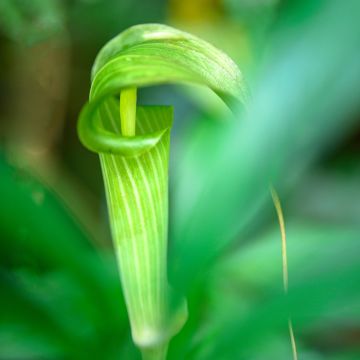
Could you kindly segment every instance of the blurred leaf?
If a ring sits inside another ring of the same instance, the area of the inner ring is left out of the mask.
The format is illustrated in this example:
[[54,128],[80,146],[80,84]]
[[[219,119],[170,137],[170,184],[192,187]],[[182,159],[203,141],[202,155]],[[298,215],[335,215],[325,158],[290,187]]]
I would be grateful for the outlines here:
[[[25,299],[41,299],[37,308],[58,323],[64,333],[63,337],[75,332],[85,332],[85,336],[99,338],[93,344],[98,347],[110,332],[127,332],[128,330],[124,306],[119,284],[114,255],[104,258],[93,249],[85,234],[53,195],[44,187],[26,174],[0,161],[0,190],[1,198],[0,221],[2,265],[13,270],[24,267],[28,268],[29,273],[38,274],[38,279],[34,278],[32,282],[38,287],[28,287],[25,282],[18,282],[18,291],[9,297],[2,297],[8,309],[18,301],[25,301],[22,310],[24,323],[35,327],[38,321],[36,316],[31,315],[33,312],[31,302]],[[50,294],[55,295],[55,289],[60,292],[51,301],[47,301],[46,291],[48,285],[40,292],[40,286],[45,283],[45,273],[60,274],[51,281]],[[115,338],[108,338],[109,350],[114,346]],[[71,314],[76,317],[77,326],[71,326]],[[68,304],[63,308],[60,299]],[[8,289],[0,292],[10,294]],[[47,335],[57,337],[55,332]],[[47,332],[46,327],[42,331]]]
[[[69,27],[73,35],[75,41],[83,46],[90,45],[94,52],[97,47],[102,46],[103,43],[123,30],[129,27],[137,24],[153,22],[164,22],[166,15],[166,0],[160,0],[145,1],[141,0],[123,0],[119,1],[99,0],[79,0],[73,2],[69,8],[68,15]],[[89,36],[89,29],[91,29],[91,36]]]
[[[209,309],[209,316],[215,320],[215,324],[212,341],[203,339],[202,343],[206,344],[211,343],[216,350],[209,358],[246,358],[262,352],[262,344],[270,337],[287,332],[287,317],[291,314],[296,334],[300,335],[307,331],[316,330],[324,335],[324,329],[337,329],[337,337],[344,326],[359,326],[360,284],[360,264],[358,250],[358,241],[359,228],[337,227],[329,225],[307,225],[300,222],[288,226],[288,242],[290,270],[290,287],[288,297],[282,296],[281,281],[281,269],[279,240],[271,233],[264,239],[252,244],[224,261],[226,272],[214,273],[218,285],[214,290],[213,300],[218,304],[216,309]],[[229,344],[240,338],[246,346],[234,347]],[[232,302],[225,302],[222,298],[228,294],[234,298]],[[279,273],[274,277],[268,275],[275,272]],[[223,329],[227,329],[226,334],[222,335]]]
[[306,217],[310,219],[315,220],[330,222],[341,224],[355,225],[359,223],[360,213],[360,190],[358,185],[360,180],[358,174],[340,174],[333,171],[321,171],[312,173],[303,178],[295,194],[289,201],[289,211],[302,217]]
[[0,12],[1,26],[6,35],[19,43],[24,44],[31,45],[63,32],[65,24],[63,4],[57,0],[34,0],[30,1],[14,0],[2,0],[0,4]]
[[[202,156],[189,151],[186,157],[187,161],[181,169],[182,179],[174,200],[174,225],[172,231],[174,246],[171,263],[174,282],[185,288],[189,287],[195,276],[209,259],[214,257],[249,221],[256,221],[255,215],[267,197],[269,183],[273,182],[276,188],[286,189],[293,184],[306,169],[327,149],[341,139],[353,126],[353,112],[359,108],[360,65],[356,59],[360,53],[360,26],[356,16],[360,10],[358,1],[345,2],[335,1],[322,1],[316,9],[309,8],[309,2],[298,1],[284,17],[290,19],[306,7],[308,14],[297,22],[297,26],[290,28],[287,22],[280,23],[271,40],[272,45],[258,75],[258,82],[254,85],[253,98],[244,120],[236,122],[224,129],[221,138],[217,137],[222,146],[217,152],[211,151],[213,134],[212,130],[203,129],[203,139],[190,139],[188,148],[192,148],[197,141],[196,149]],[[185,189],[192,189],[191,206],[184,205]]]
[[[59,353],[66,352],[76,354],[75,346],[76,344],[75,340],[65,328],[59,322],[59,318],[55,313],[51,313],[45,308],[43,300],[30,295],[26,290],[22,289],[15,277],[3,272],[1,272],[0,288],[1,317],[2,321],[0,326],[2,338],[0,336],[0,343],[9,337],[12,332],[16,332],[13,341],[19,344],[29,341],[29,338],[37,338],[41,337],[41,346],[50,347],[55,354]],[[20,355],[15,353],[19,350],[19,346],[12,350],[6,344],[0,348],[0,357],[5,358]],[[31,349],[27,348],[26,351],[31,353]],[[31,334],[25,335],[30,332],[31,328]]]

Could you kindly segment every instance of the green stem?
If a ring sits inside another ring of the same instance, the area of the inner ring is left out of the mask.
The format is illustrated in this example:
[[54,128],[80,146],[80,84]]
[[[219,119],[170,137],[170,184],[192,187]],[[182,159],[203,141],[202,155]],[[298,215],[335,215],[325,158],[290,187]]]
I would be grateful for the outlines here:
[[127,88],[122,90],[120,94],[120,110],[121,128],[121,132],[123,136],[135,136],[136,118],[136,110],[137,92],[137,88],[135,87],[133,88]]
[[165,343],[165,344],[157,346],[156,348],[148,348],[142,349],[141,354],[142,352],[142,359],[145,360],[166,360],[168,347],[168,343]]

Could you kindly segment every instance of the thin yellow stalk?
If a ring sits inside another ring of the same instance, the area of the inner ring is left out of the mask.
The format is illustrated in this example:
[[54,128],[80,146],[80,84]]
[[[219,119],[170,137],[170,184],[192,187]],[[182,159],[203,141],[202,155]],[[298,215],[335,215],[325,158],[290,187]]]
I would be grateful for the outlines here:
[[[288,292],[288,270],[287,249],[286,232],[285,227],[285,223],[282,209],[280,200],[278,195],[275,189],[271,186],[270,188],[273,201],[276,210],[280,228],[281,235],[282,251],[282,257],[283,279],[283,283],[285,294],[289,293]],[[291,318],[289,316],[288,321],[288,325],[291,343],[293,356],[293,360],[298,360],[296,344]]]

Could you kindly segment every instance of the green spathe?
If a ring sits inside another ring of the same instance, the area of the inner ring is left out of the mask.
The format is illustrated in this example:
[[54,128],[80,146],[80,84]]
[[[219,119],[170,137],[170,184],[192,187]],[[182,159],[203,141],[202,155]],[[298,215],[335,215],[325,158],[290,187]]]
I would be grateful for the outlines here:
[[[240,71],[232,60],[219,50],[197,37],[164,25],[148,24],[129,28],[107,43],[97,56],[92,72],[92,82],[89,101],[84,107],[79,117],[78,130],[80,140],[90,150],[99,153],[104,177],[113,240],[119,266],[122,285],[130,320],[133,339],[142,351],[144,359],[165,359],[169,339],[180,330],[186,320],[187,314],[185,301],[171,300],[167,277],[168,178],[170,130],[173,116],[172,108],[164,106],[136,107],[136,87],[172,83],[197,84],[207,86],[220,96],[227,105],[243,103],[246,97]],[[181,304],[173,311],[169,304]],[[117,97],[120,93],[120,103]]]
[[[137,156],[130,157],[117,154],[100,154],[110,216],[110,220],[123,288],[132,329],[133,339],[140,347],[147,347],[165,340],[160,337],[166,337],[167,295],[167,279],[166,270],[168,207],[168,170],[170,131],[173,111],[171,107],[154,106],[150,107],[137,107],[136,131],[139,135],[164,130],[162,137],[151,149]],[[117,120],[117,107],[108,105],[108,115],[113,118],[113,125]],[[135,136],[132,141],[137,141]],[[120,132],[118,127],[115,131]]]

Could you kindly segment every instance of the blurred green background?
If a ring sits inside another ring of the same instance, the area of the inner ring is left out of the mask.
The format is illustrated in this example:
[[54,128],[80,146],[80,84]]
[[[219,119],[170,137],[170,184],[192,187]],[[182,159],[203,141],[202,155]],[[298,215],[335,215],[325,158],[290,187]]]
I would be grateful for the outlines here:
[[[76,132],[77,115],[88,96],[91,66],[98,51],[108,40],[129,26],[141,23],[161,22],[198,35],[228,53],[240,66],[250,90],[247,109],[239,109],[235,121],[226,121],[230,116],[224,105],[206,89],[169,85],[139,90],[139,104],[174,104],[176,121],[172,132],[170,198],[171,202],[169,268],[172,285],[187,296],[190,314],[187,326],[170,344],[169,359],[292,359],[287,319],[291,313],[300,360],[360,359],[360,2],[356,0],[283,1],[273,0],[1,0],[0,7],[0,359],[139,359],[140,355],[132,343],[111,241],[98,156],[81,147]],[[270,182],[278,190],[283,205],[288,238],[289,295],[283,296],[280,231],[269,191]]]

